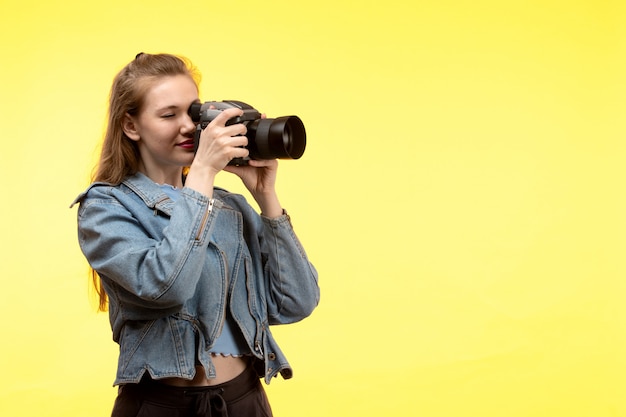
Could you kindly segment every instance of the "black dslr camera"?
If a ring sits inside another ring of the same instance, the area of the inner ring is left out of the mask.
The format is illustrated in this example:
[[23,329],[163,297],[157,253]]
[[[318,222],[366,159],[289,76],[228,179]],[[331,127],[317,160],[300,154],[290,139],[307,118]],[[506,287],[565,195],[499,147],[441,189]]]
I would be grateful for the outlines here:
[[188,112],[193,121],[197,124],[194,138],[195,146],[193,150],[197,150],[201,131],[224,110],[231,108],[238,108],[243,110],[243,115],[232,118],[226,123],[227,126],[239,123],[246,125],[248,142],[249,158],[235,158],[228,165],[247,165],[248,159],[262,160],[277,159],[297,159],[301,157],[306,147],[306,133],[303,123],[298,116],[285,116],[274,119],[267,118],[263,119],[258,111],[246,103],[230,100],[218,102],[193,103],[189,108]]

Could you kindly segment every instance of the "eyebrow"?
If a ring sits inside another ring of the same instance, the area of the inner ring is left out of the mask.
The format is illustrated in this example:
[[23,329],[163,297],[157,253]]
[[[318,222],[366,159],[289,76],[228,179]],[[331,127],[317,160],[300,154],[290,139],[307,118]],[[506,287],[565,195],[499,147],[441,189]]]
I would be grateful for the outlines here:
[[[157,112],[168,110],[176,110],[181,108],[181,106],[175,105],[171,104],[173,105],[170,105],[162,107],[156,109]],[[202,102],[198,99],[196,100],[194,100],[193,103],[200,103]]]
[[171,105],[162,107],[156,109],[157,112],[168,110],[175,110],[180,108],[180,106],[174,105]]

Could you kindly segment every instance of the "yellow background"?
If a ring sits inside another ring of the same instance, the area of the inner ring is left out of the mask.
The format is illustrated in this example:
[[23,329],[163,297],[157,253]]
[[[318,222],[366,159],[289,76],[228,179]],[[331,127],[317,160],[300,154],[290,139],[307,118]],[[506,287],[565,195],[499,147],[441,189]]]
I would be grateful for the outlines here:
[[[302,160],[282,162],[278,190],[301,238],[320,273],[322,302],[312,317],[298,324],[274,330],[296,372],[292,381],[274,380],[267,390],[277,417],[336,416],[594,416],[626,416],[626,217],[625,180],[626,7],[623,1],[492,0],[282,1],[28,1],[2,0],[0,4],[0,109],[2,190],[0,286],[0,416],[108,416],[113,402],[116,351],[105,314],[97,314],[88,283],[87,266],[76,243],[75,210],[67,207],[87,183],[104,125],[107,95],[114,74],[139,52],[170,52],[187,56],[203,71],[202,100],[242,99],[273,117],[295,113],[304,120],[310,142]],[[220,184],[234,191],[243,191],[237,180],[223,173]]]

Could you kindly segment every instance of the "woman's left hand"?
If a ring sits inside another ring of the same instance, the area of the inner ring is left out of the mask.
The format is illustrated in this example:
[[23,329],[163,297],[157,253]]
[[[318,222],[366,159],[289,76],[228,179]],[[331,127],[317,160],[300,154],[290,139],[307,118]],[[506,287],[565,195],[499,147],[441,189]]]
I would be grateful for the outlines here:
[[278,166],[278,161],[275,159],[271,160],[249,160],[248,165],[236,166],[227,165],[224,170],[235,174],[240,177],[242,181],[259,205],[263,215],[272,218],[281,216],[283,211],[278,200],[275,186]]
[[[278,162],[275,158],[274,160],[248,160],[248,165],[236,166],[227,165],[224,170],[235,174],[240,177],[246,187],[260,206],[263,215],[271,218],[278,217],[283,214],[283,209],[279,202],[275,187],[277,174]],[[265,113],[260,115],[263,120],[267,117]]]
[[277,172],[278,162],[277,160],[249,160],[247,165],[234,166],[230,165],[226,166],[224,170],[235,174],[240,177],[248,190],[256,197],[257,194],[264,194],[270,192],[275,192],[275,188]]

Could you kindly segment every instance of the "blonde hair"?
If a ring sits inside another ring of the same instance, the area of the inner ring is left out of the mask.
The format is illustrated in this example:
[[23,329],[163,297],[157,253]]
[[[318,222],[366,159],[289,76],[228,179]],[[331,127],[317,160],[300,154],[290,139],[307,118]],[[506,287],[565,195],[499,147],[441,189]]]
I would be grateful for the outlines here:
[[[92,181],[104,182],[116,185],[120,184],[125,178],[136,173],[138,169],[139,159],[139,154],[136,142],[128,138],[122,128],[126,114],[133,116],[140,112],[147,92],[156,80],[165,77],[179,75],[188,75],[198,87],[201,78],[200,74],[190,61],[184,57],[168,54],[152,54],[140,53],[115,76],[110,93],[107,126],[103,141],[99,160],[92,176]],[[96,270],[91,269],[93,283],[99,298],[99,311],[107,311],[108,299]]]

